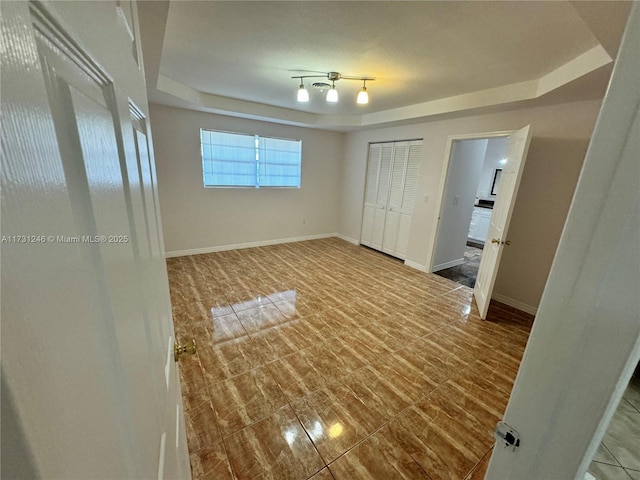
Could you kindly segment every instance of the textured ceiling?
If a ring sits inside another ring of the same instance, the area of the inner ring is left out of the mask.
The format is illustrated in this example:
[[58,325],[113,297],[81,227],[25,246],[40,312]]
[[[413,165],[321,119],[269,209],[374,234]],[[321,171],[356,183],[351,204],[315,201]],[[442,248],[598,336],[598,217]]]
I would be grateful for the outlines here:
[[[444,2],[416,1],[367,2],[363,1],[321,2],[170,1],[162,24],[151,25],[145,14],[145,2],[140,3],[143,31],[165,29],[159,59],[157,89],[152,88],[150,99],[164,103],[186,102],[201,109],[312,126],[370,125],[536,98],[611,64],[611,42],[616,48],[628,10],[629,2],[574,2],[554,1]],[[340,95],[339,104],[327,104],[320,92],[307,85],[312,99],[307,103],[297,103],[295,95],[299,83],[290,76],[315,72],[338,71],[345,75],[376,76],[376,82],[367,82],[371,102],[364,107],[354,103],[361,82],[342,80],[335,83]],[[582,89],[593,88],[592,96],[601,93],[603,86],[581,81]]]

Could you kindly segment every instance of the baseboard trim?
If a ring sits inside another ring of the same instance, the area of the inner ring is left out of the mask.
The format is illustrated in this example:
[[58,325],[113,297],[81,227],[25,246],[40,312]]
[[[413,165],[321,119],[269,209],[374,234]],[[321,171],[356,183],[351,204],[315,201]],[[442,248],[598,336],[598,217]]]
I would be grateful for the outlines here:
[[210,247],[165,252],[165,258],[169,258],[193,255],[212,253],[231,250],[250,248],[266,246],[303,241],[321,239],[333,237],[341,237],[336,233],[326,233],[306,236],[285,238],[261,241]]
[[538,307],[531,306],[522,302],[503,295],[495,292],[492,295],[492,299],[518,309],[525,312],[535,316],[537,312]]
[[460,265],[464,263],[464,257],[458,259],[443,263],[438,265],[434,265],[432,271],[435,272],[445,269]]
[[337,234],[333,235],[343,240],[355,245],[359,245],[360,244],[359,240],[356,239],[342,234],[336,233]]
[[427,268],[426,266],[410,260],[404,260],[404,264],[410,267],[425,273],[427,272]]

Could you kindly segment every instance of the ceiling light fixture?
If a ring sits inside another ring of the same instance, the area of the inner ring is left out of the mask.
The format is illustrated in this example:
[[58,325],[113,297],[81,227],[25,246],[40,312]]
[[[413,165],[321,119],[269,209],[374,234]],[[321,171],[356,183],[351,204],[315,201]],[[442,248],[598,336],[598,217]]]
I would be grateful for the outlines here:
[[306,90],[304,86],[303,79],[301,78],[300,80],[300,84],[299,89],[297,93],[297,101],[300,102],[308,102],[309,100],[309,94],[307,90]]
[[325,78],[331,81],[331,85],[324,82],[319,82],[313,83],[314,87],[318,88],[322,91],[326,88],[330,87],[326,96],[326,101],[332,103],[338,102],[339,97],[338,92],[335,87],[335,81],[342,80],[352,80],[363,81],[363,86],[357,96],[356,103],[360,105],[368,104],[369,99],[365,81],[374,81],[376,77],[348,76],[343,75],[338,72],[330,72],[320,75],[303,75],[290,77],[294,79],[300,79],[300,85],[297,97],[298,102],[309,102],[309,96],[308,92],[305,88],[303,82],[304,78]]
[[338,94],[337,90],[335,88],[335,82],[332,82],[332,84],[331,89],[327,92],[326,99],[327,102],[334,103],[338,102],[339,97]]
[[357,104],[368,104],[369,99],[368,97],[368,93],[366,87],[366,80],[363,80],[363,86],[361,90],[359,92],[357,96],[357,101],[356,99]]

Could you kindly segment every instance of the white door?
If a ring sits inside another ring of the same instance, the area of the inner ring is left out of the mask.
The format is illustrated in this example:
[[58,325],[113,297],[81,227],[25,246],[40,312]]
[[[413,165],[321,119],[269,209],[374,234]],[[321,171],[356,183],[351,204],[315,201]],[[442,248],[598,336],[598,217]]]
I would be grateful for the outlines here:
[[640,243],[640,38],[640,5],[636,2],[632,9],[611,81],[596,124],[570,210],[508,405],[503,419],[520,434],[521,444],[517,451],[496,444],[487,474],[486,479],[583,479],[611,418],[640,359],[640,268],[637,256]]
[[172,356],[173,338],[168,287],[160,232],[153,160],[150,154],[143,73],[139,66],[136,8],[128,2],[75,2],[59,3],[3,2],[2,7],[2,333],[2,407],[9,407],[11,432],[3,431],[18,446],[12,459],[3,460],[3,476],[29,471],[45,478],[190,478],[178,376]]
[[374,217],[377,206],[376,203],[382,146],[381,144],[371,144],[369,150],[369,156],[367,170],[364,207],[361,240],[362,245],[371,246],[373,235]]
[[380,250],[382,246],[391,176],[391,166],[393,155],[393,143],[382,143],[380,144],[371,144],[369,150],[369,158],[367,172],[361,240],[361,244]]
[[416,197],[417,183],[422,156],[422,141],[414,141],[409,143],[407,162],[404,180],[404,186],[402,200],[400,208],[400,216],[395,253],[395,256],[403,259],[406,258],[410,229],[412,221]]
[[394,146],[392,142],[388,144],[382,144],[381,152],[380,165],[376,196],[376,207],[374,213],[373,222],[371,247],[382,251],[382,247],[387,211],[387,207],[389,194]]
[[490,301],[498,270],[503,248],[508,244],[507,234],[512,213],[523,170],[530,141],[529,125],[511,134],[507,154],[507,162],[503,167],[500,183],[480,264],[474,289],[474,295],[481,318],[485,320]]
[[393,256],[396,250],[400,220],[408,154],[408,142],[396,142],[394,146],[390,180],[390,184],[384,228],[382,246],[382,251]]
[[409,234],[416,194],[417,181],[421,159],[422,141],[411,141],[407,142],[394,142],[391,176],[382,246],[382,250],[386,253],[402,259],[406,258]]

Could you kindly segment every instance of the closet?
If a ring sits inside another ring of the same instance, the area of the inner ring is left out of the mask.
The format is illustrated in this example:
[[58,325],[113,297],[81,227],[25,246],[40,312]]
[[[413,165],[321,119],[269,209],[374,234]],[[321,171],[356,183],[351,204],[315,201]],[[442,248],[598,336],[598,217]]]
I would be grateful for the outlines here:
[[370,144],[366,181],[363,219],[362,224],[361,244],[365,245],[402,259],[406,258],[409,234],[416,195],[416,190],[422,151],[422,140],[413,140]]

